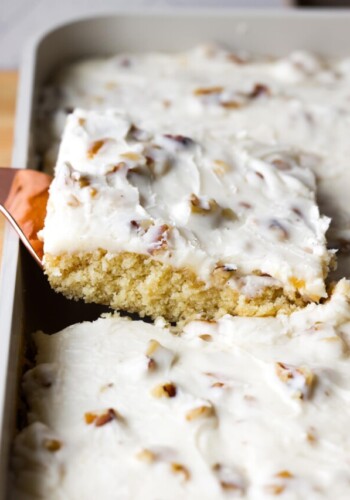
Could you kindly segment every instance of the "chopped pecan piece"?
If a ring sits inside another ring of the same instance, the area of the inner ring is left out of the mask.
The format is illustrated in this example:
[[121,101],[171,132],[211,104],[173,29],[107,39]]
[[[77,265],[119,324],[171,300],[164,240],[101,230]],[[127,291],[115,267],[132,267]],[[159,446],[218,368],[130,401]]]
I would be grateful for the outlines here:
[[175,355],[172,350],[167,348],[161,345],[157,340],[153,339],[149,341],[148,346],[146,353],[147,358],[149,359],[148,364],[148,369],[153,370],[157,368],[162,369],[168,370],[171,366],[175,359]]
[[272,219],[268,225],[269,229],[273,231],[279,241],[284,241],[289,238],[289,234],[286,228],[276,219]]
[[226,173],[230,170],[230,165],[225,162],[226,161],[220,160],[214,160],[214,164],[215,164],[214,168],[214,172],[218,175],[220,176],[225,174]]
[[206,342],[210,342],[214,339],[213,338],[210,334],[203,334],[199,335],[199,337],[200,338],[204,341]]
[[157,368],[157,364],[155,360],[153,358],[149,358],[148,360],[147,367],[149,371],[153,371]]
[[152,256],[167,249],[168,247],[168,235],[171,228],[166,224],[164,224],[160,226],[152,226],[152,228],[148,230],[148,234],[149,234],[151,239],[150,246],[148,251]]
[[113,165],[107,170],[106,175],[109,175],[117,172],[123,169],[127,166],[125,162],[120,162],[114,165]]
[[84,416],[85,422],[89,425],[94,423],[95,427],[100,427],[105,425],[113,420],[120,420],[122,419],[118,412],[115,409],[111,408],[109,409],[108,409],[104,412],[99,414],[97,413],[90,412],[86,412]]
[[303,400],[308,399],[311,395],[316,379],[315,375],[311,371],[308,367],[298,367],[278,362],[275,365],[275,371],[278,377],[288,388],[291,392],[293,397],[299,399]]
[[282,470],[276,474],[276,477],[278,477],[286,479],[290,479],[294,477],[292,473],[290,471],[286,470]]
[[197,196],[193,193],[190,198],[191,209],[193,213],[200,214],[208,214],[213,212],[217,209],[218,205],[216,201],[213,199],[206,199],[202,197],[201,198]]
[[192,421],[201,418],[210,418],[215,416],[215,411],[213,406],[211,405],[203,405],[198,407],[197,407],[190,410],[186,413],[186,420],[188,421]]
[[267,485],[265,488],[266,492],[272,495],[279,495],[283,493],[286,487],[285,485],[279,484],[270,484],[272,485]]
[[182,475],[185,481],[189,480],[190,478],[190,473],[187,467],[179,463],[174,462],[172,463],[171,464],[171,469],[173,473]]
[[317,441],[317,437],[315,429],[312,427],[310,427],[306,435],[306,438],[309,443],[313,444]]
[[137,453],[136,457],[140,460],[147,463],[151,463],[155,461],[156,459],[156,454],[150,450],[148,449],[143,449],[138,453]]
[[212,278],[214,283],[218,286],[222,286],[234,275],[237,270],[236,266],[228,264],[224,264],[218,263],[214,269],[212,273]]
[[96,418],[95,422],[94,422],[96,427],[100,427],[112,421],[113,420],[119,419],[120,417],[116,411],[114,409],[110,408],[104,413],[103,413]]
[[136,229],[139,233],[144,234],[147,232],[150,227],[154,225],[154,222],[150,219],[143,219],[139,220],[131,220],[130,223],[132,227]]
[[247,209],[251,209],[253,207],[250,203],[246,202],[242,201],[244,202],[240,202],[239,205],[240,206],[243,208]]
[[213,465],[212,469],[218,479],[223,490],[227,491],[236,492],[236,494],[243,494],[245,489],[244,484],[242,477],[238,474],[236,470],[234,470],[230,467],[218,463]]
[[256,83],[251,91],[247,95],[250,99],[254,99],[263,95],[269,96],[271,93],[270,89],[264,84],[258,83]]
[[163,397],[167,398],[171,398],[175,397],[177,393],[177,389],[175,384],[174,384],[170,382],[169,383],[161,384],[157,386],[152,389],[152,395],[157,398],[163,398]]
[[153,352],[154,354],[156,350],[158,350],[161,345],[157,340],[153,339],[152,338],[149,342],[148,347],[146,353],[147,356],[152,356]]
[[234,211],[230,208],[223,208],[221,211],[221,216],[226,219],[233,221],[237,220],[237,217]]
[[132,124],[129,130],[128,135],[131,138],[137,141],[144,141],[142,142],[149,140],[151,137],[149,133],[137,127],[136,125]]
[[142,158],[143,157],[139,154],[131,151],[129,152],[122,153],[119,155],[123,158],[133,161],[140,161]]
[[227,59],[231,62],[235,63],[236,64],[244,64],[246,61],[241,57],[235,53],[231,52],[227,55]]
[[220,104],[223,107],[227,109],[237,109],[241,107],[242,107],[242,103],[239,102],[234,100],[230,100],[228,101],[221,101]]
[[90,180],[88,176],[81,175],[78,180],[79,187],[82,188],[89,186],[90,186]]
[[208,95],[215,94],[219,94],[225,89],[221,86],[215,86],[211,87],[203,87],[195,89],[193,93],[197,96]]
[[88,150],[87,153],[88,158],[93,158],[99,151],[106,142],[106,140],[98,140],[93,143],[92,144]]
[[211,387],[214,388],[222,388],[226,385],[222,382],[218,382],[220,381],[212,383]]
[[59,440],[55,439],[44,439],[43,444],[43,445],[46,449],[47,450],[51,452],[56,452],[61,449],[62,445],[62,444]]
[[69,198],[67,202],[67,205],[74,208],[75,208],[82,204],[81,203],[72,193],[71,195],[70,193]]
[[279,170],[283,171],[287,171],[291,169],[291,166],[289,162],[284,159],[278,158],[275,159],[271,161],[271,163],[274,166]]
[[86,412],[84,415],[84,417],[86,424],[90,425],[91,424],[96,420],[97,416],[97,414],[90,412]]
[[296,277],[293,276],[288,279],[289,283],[295,288],[300,291],[302,289],[305,287],[305,281]]
[[190,138],[185,136],[179,135],[168,134],[164,134],[164,137],[168,138],[185,147],[187,147],[193,145],[194,143],[193,139]]

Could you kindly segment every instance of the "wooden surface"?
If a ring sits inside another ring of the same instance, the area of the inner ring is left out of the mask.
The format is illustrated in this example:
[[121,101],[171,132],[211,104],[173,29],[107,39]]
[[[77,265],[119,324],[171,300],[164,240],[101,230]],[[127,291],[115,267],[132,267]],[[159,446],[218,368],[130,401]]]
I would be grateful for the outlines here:
[[[17,87],[17,72],[13,71],[7,71],[3,72],[0,72],[0,166],[11,166],[11,161],[13,137],[13,133],[15,112],[16,93]],[[2,247],[4,222],[3,218],[0,214],[0,255],[1,257]]]

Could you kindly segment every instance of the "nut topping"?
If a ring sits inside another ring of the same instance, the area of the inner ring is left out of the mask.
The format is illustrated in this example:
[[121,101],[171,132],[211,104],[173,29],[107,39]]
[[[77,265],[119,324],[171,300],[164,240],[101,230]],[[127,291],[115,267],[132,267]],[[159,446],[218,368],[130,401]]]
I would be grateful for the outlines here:
[[293,276],[288,279],[290,280],[288,280],[291,285],[298,290],[300,290],[304,288],[305,286],[305,281],[296,277]]
[[132,161],[138,161],[142,160],[142,156],[140,154],[130,151],[132,152],[128,152],[122,153],[120,155],[121,157]]
[[265,488],[266,492],[272,495],[279,495],[285,491],[286,486],[281,484],[270,484],[272,485],[267,485]]
[[218,382],[220,381],[216,382],[215,382],[211,384],[211,387],[214,388],[222,388],[226,385],[222,382]]
[[146,355],[148,359],[148,370],[152,371],[156,369],[167,370],[171,367],[173,362],[174,362],[175,356],[174,352],[160,344],[157,340],[153,339],[149,341],[147,350],[146,351]]
[[146,131],[139,128],[136,125],[132,124],[130,128],[127,136],[136,141],[140,141],[144,142],[149,140],[151,138],[151,134]]
[[106,412],[98,416],[97,417],[95,421],[95,426],[98,427],[102,426],[112,421],[112,420],[119,419],[120,417],[114,409],[108,409]]
[[51,452],[56,452],[61,449],[62,445],[62,444],[59,440],[55,439],[44,439],[43,444],[43,445],[46,449],[47,450]]
[[67,205],[74,208],[75,208],[82,204],[81,203],[73,194],[70,194],[67,203]]
[[115,409],[112,408],[108,409],[104,412],[99,414],[97,413],[89,412],[85,413],[84,417],[85,421],[88,425],[93,424],[93,422],[96,427],[100,427],[114,420],[122,420],[122,418],[118,412]]
[[127,166],[125,162],[120,162],[110,167],[106,173],[106,175],[109,175],[119,171],[123,169]]
[[78,180],[79,187],[82,188],[86,187],[90,185],[90,178],[89,180],[88,176],[81,175]]
[[217,209],[218,205],[216,201],[213,199],[207,199],[203,197],[199,197],[194,194],[192,194],[190,198],[191,210],[193,213],[198,214],[208,214],[213,212]]
[[230,171],[231,168],[229,164],[222,160],[214,160],[214,164],[215,164],[214,168],[214,172],[218,175],[221,176]]
[[221,210],[221,216],[226,219],[229,220],[233,221],[237,220],[237,217],[234,211],[230,208],[225,208]]
[[203,334],[199,335],[199,337],[200,338],[204,341],[206,342],[210,342],[214,339],[213,338],[210,334]]
[[256,83],[251,91],[247,95],[250,99],[254,99],[263,95],[268,96],[272,93],[271,92],[269,88],[264,84],[258,83]]
[[215,94],[219,94],[225,89],[221,86],[215,86],[211,87],[204,87],[195,89],[193,93],[197,96],[208,95]]
[[194,143],[193,139],[180,135],[164,134],[164,137],[168,138],[185,147],[187,147],[193,145]]
[[220,102],[220,105],[225,108],[228,109],[237,109],[241,107],[242,107],[242,103],[239,102],[234,100],[230,100],[228,101],[224,101]]
[[156,454],[150,450],[148,449],[144,449],[137,453],[136,458],[146,463],[153,463],[156,459]]
[[174,383],[168,382],[170,383],[161,384],[153,388],[151,392],[152,395],[157,398],[171,398],[175,397],[177,393],[177,389]]
[[276,374],[281,381],[285,384],[292,394],[294,398],[302,400],[308,399],[311,395],[314,384],[315,384],[316,378],[309,368],[305,367],[297,367],[279,362],[275,363],[275,370]]
[[149,342],[148,347],[146,353],[146,355],[150,357],[157,350],[158,350],[161,344],[156,340],[155,339],[151,339]]
[[148,234],[150,238],[150,246],[148,252],[152,255],[156,254],[167,249],[168,247],[168,238],[170,227],[166,224],[162,224],[164,225],[158,226],[153,225],[147,232],[147,236]]
[[272,219],[269,224],[268,227],[271,231],[273,231],[279,241],[283,241],[289,238],[289,234],[286,228],[276,219]]
[[87,157],[91,159],[95,156],[106,142],[106,140],[97,140],[91,145],[87,152]]
[[228,491],[234,492],[237,494],[243,494],[245,489],[243,479],[239,473],[235,470],[230,467],[218,463],[213,465],[212,469],[214,473],[217,477],[223,490]]
[[286,470],[282,470],[276,474],[276,477],[285,478],[285,479],[289,479],[294,477],[292,473],[290,471]]
[[186,482],[188,480],[190,479],[190,473],[188,469],[188,468],[183,465],[182,464],[173,462],[172,464],[171,462],[171,471],[176,474],[181,474]]
[[132,228],[136,229],[139,233],[144,234],[148,231],[150,227],[154,225],[154,222],[150,219],[142,219],[140,220],[131,220],[130,223],[132,227]]
[[279,170],[283,171],[287,171],[291,169],[291,165],[286,160],[279,158],[272,160],[271,163],[274,166]]
[[215,411],[213,406],[211,405],[204,405],[197,407],[190,410],[186,413],[186,419],[187,421],[191,421],[196,420],[200,418],[210,418],[215,416]]
[[233,52],[230,52],[227,56],[228,61],[229,61],[236,64],[244,64],[246,61],[241,57],[237,54]]
[[222,286],[234,275],[237,270],[236,266],[227,264],[222,264],[218,263],[214,269],[212,273],[212,279],[214,284],[218,286]]

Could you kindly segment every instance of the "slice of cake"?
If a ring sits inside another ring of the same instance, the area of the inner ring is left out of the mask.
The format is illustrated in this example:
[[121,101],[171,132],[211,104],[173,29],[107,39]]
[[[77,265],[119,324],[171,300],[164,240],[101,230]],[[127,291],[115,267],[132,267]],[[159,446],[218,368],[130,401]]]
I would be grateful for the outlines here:
[[228,313],[236,315],[272,315],[279,311],[289,311],[310,301],[317,301],[327,296],[324,281],[331,259],[324,240],[330,219],[320,216],[315,199],[315,181],[313,173],[305,166],[303,152],[286,148],[255,143],[245,137],[221,140],[203,132],[200,137],[193,138],[161,130],[152,133],[131,122],[125,114],[115,111],[98,112],[77,110],[67,119],[49,199],[47,216],[43,232],[46,272],[53,288],[69,297],[108,305],[112,307],[153,317],[162,316],[171,321],[199,316],[210,318]]
[[181,334],[174,335],[167,328],[116,317],[109,317],[72,326],[54,335],[36,333],[34,338],[37,349],[36,366],[24,375],[23,388],[29,408],[28,427],[21,431],[15,441],[12,462],[14,481],[13,500],[51,499],[122,500],[216,500],[229,498],[270,499],[278,495],[289,499],[344,499],[348,497],[350,478],[349,396],[350,384],[349,346],[350,342],[350,291],[348,282],[342,281],[337,286],[330,300],[322,305],[312,304],[288,316],[280,315],[275,318],[244,318],[227,316],[216,322],[196,321],[189,323]]

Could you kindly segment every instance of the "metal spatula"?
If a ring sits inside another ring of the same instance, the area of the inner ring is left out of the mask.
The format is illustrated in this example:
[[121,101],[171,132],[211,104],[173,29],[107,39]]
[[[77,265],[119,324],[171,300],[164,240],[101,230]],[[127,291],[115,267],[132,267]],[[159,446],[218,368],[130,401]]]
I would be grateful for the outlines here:
[[43,249],[43,243],[39,239],[37,234],[39,230],[43,228],[48,197],[48,191],[52,178],[48,175],[34,170],[9,168],[0,168],[0,212],[5,216],[17,233],[24,245],[40,267],[42,267]]

